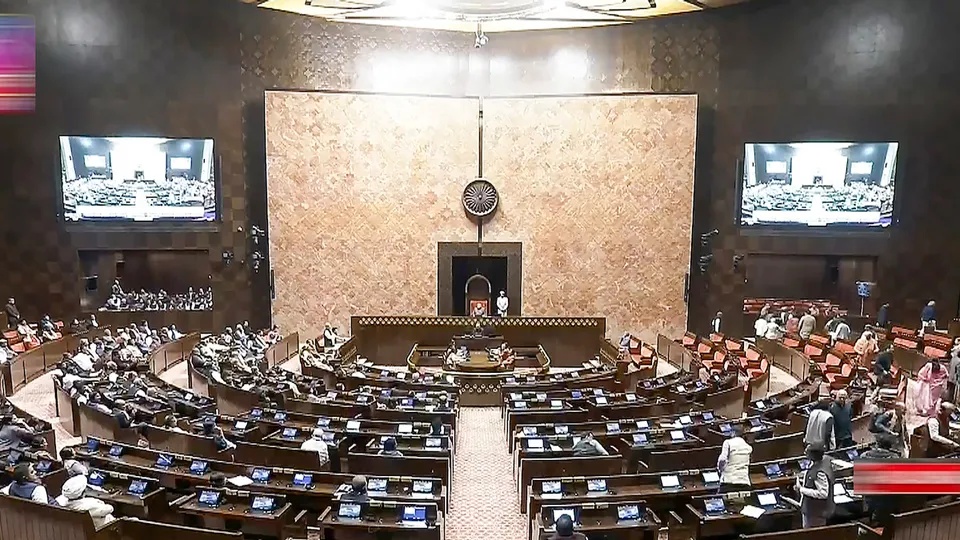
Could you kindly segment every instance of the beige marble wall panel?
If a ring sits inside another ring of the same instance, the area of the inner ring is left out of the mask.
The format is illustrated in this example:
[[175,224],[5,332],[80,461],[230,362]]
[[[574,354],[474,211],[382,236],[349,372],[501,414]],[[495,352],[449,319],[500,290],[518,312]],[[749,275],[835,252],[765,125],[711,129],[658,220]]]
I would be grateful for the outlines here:
[[266,93],[267,176],[271,258],[275,272],[276,298],[273,304],[274,320],[283,328],[300,331],[302,336],[318,335],[327,320],[348,331],[351,314],[397,314],[428,315],[436,314],[437,242],[476,240],[476,229],[465,216],[459,201],[463,186],[478,173],[478,102],[471,99],[459,99],[271,91]]
[[683,300],[684,275],[689,269],[696,137],[697,96],[629,96],[556,97],[484,100],[484,176],[497,186],[501,196],[501,209],[484,230],[484,240],[523,242],[523,315],[605,316],[610,337],[628,329],[651,341],[658,331],[678,337],[686,327],[686,307]]

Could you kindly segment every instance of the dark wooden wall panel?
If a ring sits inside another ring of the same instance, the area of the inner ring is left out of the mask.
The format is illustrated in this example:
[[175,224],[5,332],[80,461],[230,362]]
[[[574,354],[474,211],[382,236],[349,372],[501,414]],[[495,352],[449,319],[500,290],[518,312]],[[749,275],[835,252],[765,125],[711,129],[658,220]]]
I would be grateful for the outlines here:
[[[690,327],[703,332],[716,309],[737,313],[745,290],[742,272],[732,271],[733,254],[765,253],[876,257],[880,296],[891,303],[894,320],[913,320],[928,298],[939,300],[941,320],[952,316],[960,293],[960,255],[950,217],[960,194],[957,119],[960,37],[951,26],[960,14],[960,4],[935,0],[765,0],[721,10],[646,21],[627,27],[493,35],[485,48],[474,50],[471,34],[343,25],[258,9],[232,0],[0,0],[0,12],[35,14],[38,25],[38,112],[25,117],[0,117],[0,159],[6,175],[0,185],[0,230],[5,262],[0,269],[0,296],[15,293],[28,317],[75,312],[80,293],[78,249],[206,249],[214,266],[215,327],[243,318],[265,325],[269,314],[268,273],[253,274],[239,263],[247,254],[246,229],[266,223],[263,91],[268,88],[384,91],[452,95],[508,95],[633,91],[694,92],[699,95],[697,170],[693,237],[716,226],[722,233],[713,241],[714,262],[705,277],[695,273],[691,286]],[[139,132],[215,137],[222,160],[224,223],[216,230],[205,232],[65,233],[55,219],[56,136],[61,133]],[[899,225],[881,237],[741,235],[734,223],[737,163],[746,140],[812,139],[900,140],[903,181]],[[560,50],[577,61],[577,69],[558,69],[554,60]],[[226,269],[218,265],[222,249],[235,250],[238,262]],[[702,253],[698,241],[693,242],[693,260]]]

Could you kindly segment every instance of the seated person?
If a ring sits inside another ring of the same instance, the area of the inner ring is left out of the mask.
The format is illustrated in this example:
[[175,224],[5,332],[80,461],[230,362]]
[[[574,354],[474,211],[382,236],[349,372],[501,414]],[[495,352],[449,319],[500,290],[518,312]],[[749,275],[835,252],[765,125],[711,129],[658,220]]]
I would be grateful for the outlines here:
[[14,467],[12,478],[14,480],[0,491],[1,494],[42,503],[52,504],[56,504],[54,500],[48,496],[47,492],[37,475],[32,465],[28,463],[20,463]]
[[14,358],[17,354],[9,345],[6,339],[0,339],[0,363],[8,362]]
[[88,467],[79,462],[76,458],[76,454],[72,448],[63,448],[59,453],[64,468],[68,477],[81,476],[87,476],[89,472]]
[[549,540],[587,540],[587,537],[583,533],[574,532],[574,524],[572,519],[567,515],[561,515],[556,521],[554,534],[549,537]]
[[573,454],[578,457],[585,456],[594,456],[609,455],[609,453],[600,442],[595,440],[592,432],[585,432],[582,436],[581,440],[576,443],[573,448]]
[[171,431],[179,433],[186,433],[186,431],[179,427],[176,417],[172,415],[169,415],[165,418],[163,427]]
[[701,365],[698,371],[698,379],[701,383],[705,384],[709,384],[711,379],[711,375],[710,371],[706,366],[701,364]]
[[70,478],[62,485],[61,495],[55,500],[58,505],[77,511],[86,511],[91,515],[95,527],[99,528],[115,520],[112,514],[114,507],[96,498],[85,496],[88,484],[86,476],[78,475]]
[[393,437],[389,437],[384,440],[382,444],[382,449],[378,453],[378,455],[382,455],[396,457],[402,457],[403,455],[397,448],[397,440]]
[[949,422],[951,415],[956,409],[955,405],[949,402],[943,401],[940,406],[938,415],[930,417],[926,423],[929,438],[927,452],[927,457],[933,458],[957,451],[960,447],[960,443],[949,438]]
[[313,451],[317,453],[320,466],[322,466],[329,462],[329,450],[327,444],[323,439],[325,432],[321,427],[318,427],[313,430],[311,437],[302,443],[300,447],[303,450]]
[[448,411],[453,410],[449,402],[449,398],[448,393],[444,392],[439,395],[438,402],[436,409],[438,411]]
[[340,496],[340,500],[343,501],[359,503],[364,503],[369,502],[370,498],[367,492],[367,479],[361,475],[357,475],[352,478],[350,490]]
[[443,421],[439,417],[435,417],[431,422],[431,427],[430,436],[440,436],[444,435]]
[[26,321],[21,320],[17,328],[18,334],[20,334],[22,342],[30,344],[33,347],[39,346],[41,342],[36,333],[29,325]]
[[227,480],[226,475],[220,472],[214,472],[210,477],[209,482],[209,486],[220,489],[226,487],[226,482]]

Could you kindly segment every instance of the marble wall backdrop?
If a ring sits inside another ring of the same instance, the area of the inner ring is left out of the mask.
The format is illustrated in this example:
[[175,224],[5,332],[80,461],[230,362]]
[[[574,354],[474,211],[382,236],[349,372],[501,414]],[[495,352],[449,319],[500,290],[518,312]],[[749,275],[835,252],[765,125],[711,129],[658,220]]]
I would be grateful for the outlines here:
[[272,305],[274,321],[283,328],[294,328],[307,337],[319,334],[328,320],[348,333],[351,314],[397,314],[430,315],[436,312],[437,242],[475,240],[476,232],[460,206],[459,197],[466,180],[476,176],[478,160],[478,100],[464,99],[270,91],[266,95],[268,209],[271,259],[275,273],[276,298]]
[[626,330],[639,331],[644,339],[654,343],[657,331],[676,337],[683,334],[687,313],[682,291],[690,257],[697,117],[697,96],[624,95],[618,96],[554,97],[484,100],[484,176],[498,187],[502,201],[500,211],[484,229],[484,240],[523,242],[523,295],[525,315],[606,316],[610,338]]
[[[315,335],[326,320],[345,328],[353,314],[435,314],[437,302],[437,242],[475,242],[477,230],[459,206],[462,187],[478,173],[478,99],[269,91],[266,96],[268,202],[271,254],[277,288],[272,314],[279,325]],[[684,330],[683,280],[689,259],[692,212],[697,100],[695,96],[628,95],[563,98],[493,99],[484,100],[484,174],[501,190],[502,209],[484,228],[484,241],[523,242],[524,315],[607,315],[610,334],[643,328],[649,340],[660,330],[675,336]]]

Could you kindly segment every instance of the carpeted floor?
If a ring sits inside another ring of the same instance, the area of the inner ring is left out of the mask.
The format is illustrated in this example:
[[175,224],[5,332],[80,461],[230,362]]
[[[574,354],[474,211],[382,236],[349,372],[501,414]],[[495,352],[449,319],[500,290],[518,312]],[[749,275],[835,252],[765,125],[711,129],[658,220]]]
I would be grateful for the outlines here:
[[524,516],[520,514],[518,494],[512,466],[512,456],[508,452],[504,434],[504,425],[498,408],[462,408],[458,422],[459,433],[454,464],[453,492],[451,497],[450,514],[447,519],[447,537],[456,540],[488,538],[502,540],[522,540],[526,535],[527,526]]

